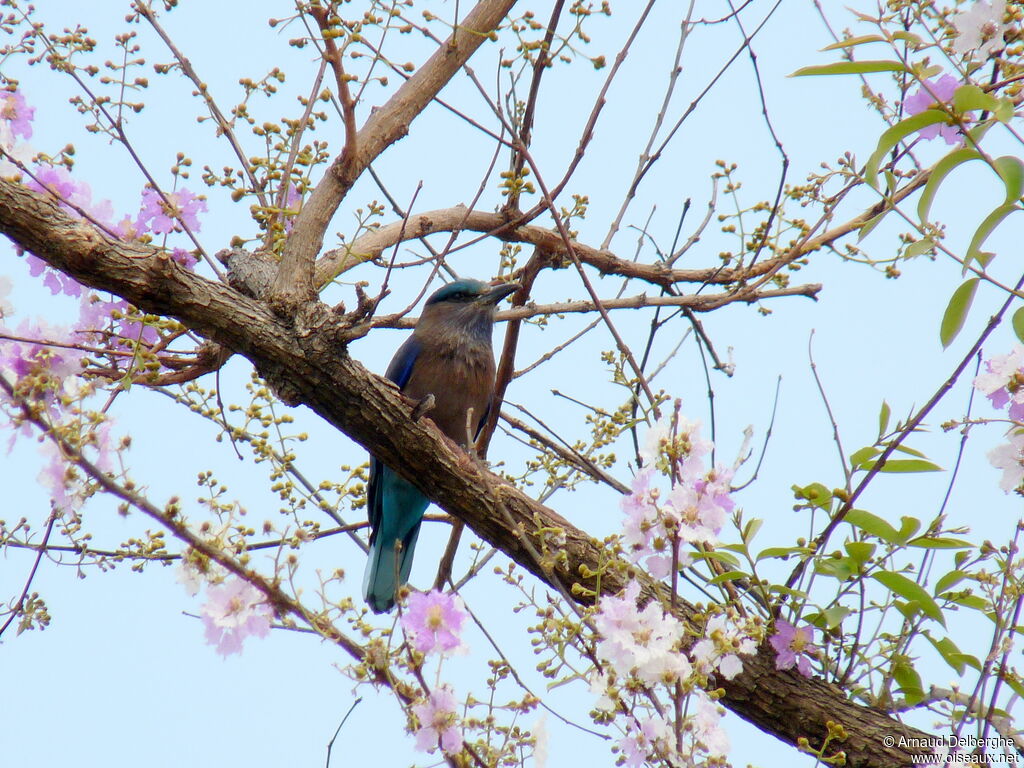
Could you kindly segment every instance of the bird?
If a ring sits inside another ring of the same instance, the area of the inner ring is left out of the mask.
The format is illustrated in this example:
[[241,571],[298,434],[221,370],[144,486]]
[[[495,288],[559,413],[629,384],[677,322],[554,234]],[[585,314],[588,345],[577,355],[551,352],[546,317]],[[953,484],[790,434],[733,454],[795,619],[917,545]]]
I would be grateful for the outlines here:
[[[476,440],[490,410],[494,387],[495,364],[491,338],[497,304],[521,286],[511,282],[495,285],[472,279],[459,279],[440,288],[428,298],[411,336],[398,348],[385,374],[408,397],[424,404],[431,395],[434,401],[427,415],[446,436],[464,448]],[[387,613],[394,605],[398,588],[408,581],[420,525],[430,499],[371,454],[367,498],[368,518],[370,526],[369,551],[363,586],[364,599],[374,613]]]

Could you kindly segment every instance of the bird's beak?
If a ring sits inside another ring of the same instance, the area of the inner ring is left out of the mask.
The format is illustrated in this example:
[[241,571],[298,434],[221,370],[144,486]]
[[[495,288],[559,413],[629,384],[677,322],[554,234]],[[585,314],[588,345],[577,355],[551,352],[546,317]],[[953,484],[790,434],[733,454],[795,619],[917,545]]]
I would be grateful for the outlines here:
[[503,299],[522,287],[516,283],[504,283],[494,287],[487,293],[480,296],[478,301],[486,305],[495,305]]

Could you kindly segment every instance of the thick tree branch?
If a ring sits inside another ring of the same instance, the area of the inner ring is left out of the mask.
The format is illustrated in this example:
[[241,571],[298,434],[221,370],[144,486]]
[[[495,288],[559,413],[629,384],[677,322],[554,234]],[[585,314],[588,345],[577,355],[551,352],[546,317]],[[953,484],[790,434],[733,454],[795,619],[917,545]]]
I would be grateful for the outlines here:
[[[483,468],[451,443],[427,420],[410,420],[411,405],[390,382],[369,372],[349,356],[343,342],[352,335],[346,321],[324,308],[312,315],[320,320],[301,333],[258,301],[188,271],[165,254],[145,246],[110,241],[83,221],[72,219],[52,202],[14,183],[0,180],[0,230],[18,245],[90,287],[116,293],[147,312],[175,317],[192,329],[248,358],[265,378],[286,383],[290,402],[304,404],[379,457],[447,510],[466,522],[483,540],[500,549],[547,584],[559,584],[581,602],[590,602],[598,583],[581,575],[586,569],[600,573],[600,591],[605,594],[618,593],[632,576],[641,581],[645,598],[668,602],[664,586],[620,560],[611,559],[601,543],[557,514]],[[806,737],[812,746],[823,743],[829,721],[843,725],[849,738],[832,746],[846,751],[846,765],[879,768],[910,765],[913,749],[899,748],[900,738],[924,738],[928,735],[905,726],[881,711],[852,703],[842,691],[816,679],[809,680],[792,671],[776,671],[770,650],[744,659],[744,672],[732,681],[723,681],[726,707],[790,745]],[[695,607],[679,600],[675,611],[684,621],[699,619]],[[884,746],[889,735],[898,746]]]
[[352,140],[350,136],[345,146],[355,148],[338,156],[303,206],[284,248],[281,264],[272,291],[275,307],[286,315],[296,306],[315,297],[314,261],[322,246],[324,235],[334,214],[351,187],[363,172],[386,148],[406,135],[410,125],[498,26],[515,4],[515,0],[482,0],[459,24],[448,39],[397,91],[383,106],[373,112]]

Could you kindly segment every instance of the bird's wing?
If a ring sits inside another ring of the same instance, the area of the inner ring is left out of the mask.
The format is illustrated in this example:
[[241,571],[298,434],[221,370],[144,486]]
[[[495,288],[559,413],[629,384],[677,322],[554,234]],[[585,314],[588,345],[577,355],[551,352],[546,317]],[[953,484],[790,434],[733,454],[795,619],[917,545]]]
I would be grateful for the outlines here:
[[404,389],[410,378],[416,361],[421,351],[421,345],[418,339],[413,335],[408,338],[398,349],[389,365],[385,375],[388,379],[396,384],[400,389]]
[[[386,371],[386,377],[400,388],[404,388],[410,379],[414,365],[422,348],[417,338],[411,335],[399,348],[396,352]],[[376,458],[371,455],[369,480],[367,491],[367,507],[368,519],[371,528],[370,543],[374,542],[381,520],[383,501],[382,496],[381,473],[382,467]]]

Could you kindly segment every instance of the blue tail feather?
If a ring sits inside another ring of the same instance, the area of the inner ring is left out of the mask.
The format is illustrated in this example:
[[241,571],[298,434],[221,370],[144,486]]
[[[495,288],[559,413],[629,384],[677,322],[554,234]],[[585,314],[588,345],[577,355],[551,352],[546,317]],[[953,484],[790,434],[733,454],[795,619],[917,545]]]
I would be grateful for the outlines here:
[[[375,613],[386,612],[394,606],[397,587],[407,582],[411,571],[414,551],[423,515],[430,502],[416,488],[383,465],[377,464],[374,468],[368,500],[371,516],[376,522],[370,545],[370,551],[363,586],[364,597]],[[401,542],[401,552],[397,551],[396,542]]]

